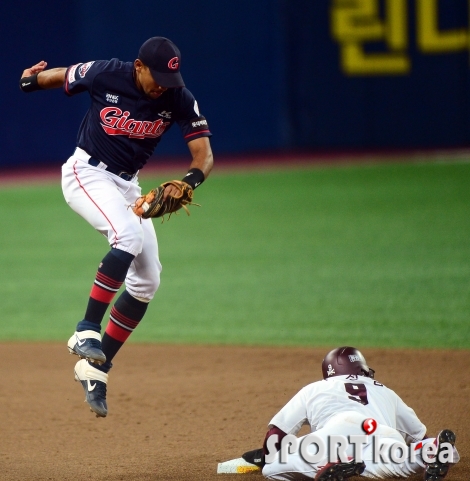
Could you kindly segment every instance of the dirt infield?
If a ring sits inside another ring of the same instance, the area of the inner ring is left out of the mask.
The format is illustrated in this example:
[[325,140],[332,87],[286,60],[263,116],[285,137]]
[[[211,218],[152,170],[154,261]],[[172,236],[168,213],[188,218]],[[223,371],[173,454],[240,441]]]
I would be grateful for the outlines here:
[[[260,447],[269,419],[302,386],[320,378],[320,362],[327,349],[128,345],[116,357],[110,379],[108,398],[109,416],[105,419],[96,419],[84,403],[81,385],[73,382],[73,367],[77,358],[67,354],[65,345],[5,343],[0,345],[2,381],[0,387],[1,440],[0,445],[0,479],[4,481],[17,480],[68,480],[137,481],[156,480],[219,481],[234,479],[261,480],[260,474],[238,475],[216,475],[217,463],[240,456],[244,451]],[[361,349],[377,372],[376,378],[398,392],[405,401],[412,406],[432,434],[445,427],[455,430],[462,461],[450,473],[447,480],[466,481],[470,474],[470,418],[469,414],[470,364],[468,351],[424,351]],[[417,475],[412,480],[423,479]]]

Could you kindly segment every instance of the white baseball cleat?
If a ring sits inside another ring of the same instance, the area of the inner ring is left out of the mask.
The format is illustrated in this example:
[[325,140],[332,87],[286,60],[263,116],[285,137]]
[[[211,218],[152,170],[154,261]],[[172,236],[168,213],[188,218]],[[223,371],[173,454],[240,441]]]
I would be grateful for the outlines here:
[[80,358],[89,360],[91,362],[98,364],[102,364],[106,361],[106,357],[101,348],[101,337],[100,333],[90,330],[86,330],[79,332],[75,332],[69,340],[67,344],[70,354],[78,355]]
[[107,417],[107,409],[106,394],[107,390],[108,374],[103,372],[96,368],[85,359],[81,359],[75,366],[74,371],[76,381],[80,381],[85,392],[85,400],[89,405],[91,411],[95,413],[97,417]]

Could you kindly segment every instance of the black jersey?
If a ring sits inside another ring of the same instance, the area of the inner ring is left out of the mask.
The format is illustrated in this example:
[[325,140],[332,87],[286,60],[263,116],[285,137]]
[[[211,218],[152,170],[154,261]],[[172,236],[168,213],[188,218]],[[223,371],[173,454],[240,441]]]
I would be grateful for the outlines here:
[[88,91],[91,98],[91,105],[81,124],[76,144],[94,158],[117,170],[133,173],[141,169],[145,164],[163,135],[177,121],[186,142],[202,137],[212,136],[205,118],[200,114],[197,102],[189,90],[184,87],[167,89],[158,99],[151,99],[138,89],[134,77],[134,67],[132,62],[123,62],[118,59],[94,61],[72,65],[67,69],[64,89],[66,94],[71,95]]

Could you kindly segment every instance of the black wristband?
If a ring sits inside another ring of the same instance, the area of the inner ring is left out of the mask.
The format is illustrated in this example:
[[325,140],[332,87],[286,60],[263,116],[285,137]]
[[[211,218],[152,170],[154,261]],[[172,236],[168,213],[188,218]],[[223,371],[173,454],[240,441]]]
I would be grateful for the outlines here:
[[191,168],[186,175],[182,180],[183,181],[189,184],[194,189],[200,185],[205,179],[204,173],[199,169],[197,168]]
[[38,75],[38,73],[31,75],[33,76],[21,78],[19,84],[20,88],[23,92],[27,93],[39,90],[42,90],[42,87],[40,87],[37,79]]

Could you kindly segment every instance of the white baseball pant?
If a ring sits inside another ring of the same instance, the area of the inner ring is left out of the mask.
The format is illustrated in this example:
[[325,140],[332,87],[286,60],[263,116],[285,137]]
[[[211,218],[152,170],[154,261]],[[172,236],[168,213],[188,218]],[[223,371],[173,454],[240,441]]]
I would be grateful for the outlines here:
[[[415,451],[415,461],[410,460],[410,449],[399,432],[392,428],[379,424],[373,435],[379,437],[379,444],[382,448],[382,452],[388,455],[391,447],[395,445],[396,458],[405,457],[401,463],[383,459],[387,456],[375,456],[372,442],[372,436],[368,436],[369,442],[362,448],[362,460],[367,467],[361,476],[373,478],[400,477],[406,477],[423,470],[425,465],[421,455],[421,451]],[[273,463],[266,464],[262,472],[265,477],[272,480],[306,480],[315,478],[317,472],[329,462],[328,456],[314,463],[307,462],[302,456],[299,450],[286,456],[287,462],[282,463],[279,450]],[[319,429],[313,433],[323,441],[324,446],[328,446],[330,436],[335,435],[345,436],[365,434],[362,428],[364,416],[356,412],[344,412],[332,417],[321,429]],[[351,443],[345,452],[349,459],[353,459],[354,453],[354,447]],[[318,453],[316,445],[312,444],[306,450],[311,455]],[[458,462],[458,454],[454,447],[454,462]],[[431,438],[422,442],[432,442],[435,438]],[[299,442],[308,436],[298,438]],[[407,454],[402,456],[402,452]]]
[[141,219],[135,215],[130,207],[141,194],[141,189],[138,183],[137,176],[129,182],[101,168],[92,166],[87,163],[90,156],[81,149],[77,148],[74,153],[62,167],[62,187],[64,198],[72,209],[81,216],[95,229],[106,237],[111,247],[128,252],[136,256],[130,267],[125,280],[126,289],[132,296],[147,301],[152,299],[159,286],[162,267],[159,260],[158,245],[155,230],[151,219]]

